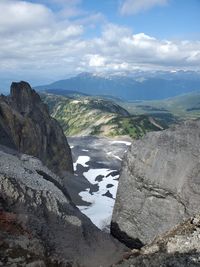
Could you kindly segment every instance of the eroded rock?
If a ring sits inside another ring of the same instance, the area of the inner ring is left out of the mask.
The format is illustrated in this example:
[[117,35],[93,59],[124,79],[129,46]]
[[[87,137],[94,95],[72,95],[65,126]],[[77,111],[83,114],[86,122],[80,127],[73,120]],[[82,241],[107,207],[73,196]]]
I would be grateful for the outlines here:
[[167,267],[171,266],[176,267],[195,267],[200,266],[200,216],[196,215],[195,217],[191,218],[184,222],[178,225],[163,235],[158,237],[150,244],[144,247],[140,250],[134,250],[130,253],[126,259],[122,260],[119,264],[114,266],[129,267]]
[[120,259],[125,249],[120,243],[109,235],[100,231],[97,227],[93,225],[89,219],[79,211],[71,201],[67,192],[63,185],[63,180],[54,174],[43,165],[40,160],[28,155],[21,154],[6,148],[0,147],[0,248],[0,265],[6,266],[74,266],[96,267],[103,266],[109,266]]
[[32,89],[28,83],[24,82],[17,83],[12,83],[11,88],[11,93],[9,97],[0,96],[0,144],[5,145],[11,148],[14,148],[21,152],[34,156],[42,160],[45,165],[60,176],[65,176],[67,172],[73,172],[73,167],[71,153],[67,140],[62,130],[57,121],[50,117],[47,107],[41,100],[39,95]]
[[112,221],[111,230],[114,236],[126,243],[132,248],[137,247],[138,241],[140,242],[141,246],[150,242],[157,236],[167,231],[172,228],[177,224],[199,212],[200,192],[200,120],[196,121],[189,121],[170,129],[160,132],[156,132],[148,133],[145,137],[140,140],[133,142],[132,147],[125,158],[120,179]]

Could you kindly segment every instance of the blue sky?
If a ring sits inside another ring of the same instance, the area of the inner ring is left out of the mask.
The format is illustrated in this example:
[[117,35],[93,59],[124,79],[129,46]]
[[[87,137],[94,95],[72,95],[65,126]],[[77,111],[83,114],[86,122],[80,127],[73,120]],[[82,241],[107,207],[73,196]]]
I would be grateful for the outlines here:
[[65,78],[83,71],[110,73],[140,70],[150,71],[155,70],[200,70],[200,0],[71,0],[29,0],[24,1],[18,0],[0,0],[0,8],[1,12],[0,23],[0,88],[7,88],[11,80],[27,80],[34,85]]
[[199,25],[200,23],[200,0],[174,0],[166,1],[165,5],[155,5],[148,9],[144,9],[137,13],[133,14],[127,14],[122,15],[120,12],[120,8],[119,1],[115,0],[105,0],[97,1],[87,0],[83,2],[87,10],[94,11],[98,11],[105,15],[107,19],[113,23],[126,26],[132,28],[134,32],[138,33],[140,32],[144,32],[150,35],[152,35],[158,38],[188,38],[199,39],[200,35]]
[[[184,0],[152,1],[154,4],[148,8],[142,8],[135,13],[125,14],[120,11],[125,1],[119,0],[83,0],[81,1],[73,1],[78,4],[76,6],[89,14],[101,13],[105,18],[109,22],[129,27],[136,33],[143,32],[158,38],[180,38],[199,39],[200,35],[199,25],[200,23],[200,0]],[[68,1],[46,1],[38,0],[36,1],[32,0],[31,3],[42,3],[46,5],[55,12],[57,12],[62,9],[63,5],[58,3],[70,2]],[[93,36],[100,34],[99,29],[98,29],[92,32]],[[151,2],[151,0],[147,0],[146,2]],[[137,0],[140,2],[144,2],[141,0]],[[128,1],[131,2],[137,2],[137,1]],[[89,34],[91,36],[90,31]]]

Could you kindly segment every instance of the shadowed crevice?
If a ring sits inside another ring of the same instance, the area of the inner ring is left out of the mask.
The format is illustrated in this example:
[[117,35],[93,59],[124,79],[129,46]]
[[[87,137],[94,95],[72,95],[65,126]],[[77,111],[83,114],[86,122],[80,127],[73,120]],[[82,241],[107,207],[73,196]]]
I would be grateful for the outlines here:
[[58,182],[49,175],[46,173],[40,170],[36,170],[36,172],[40,175],[46,180],[54,184],[65,196],[70,202],[71,200],[71,198],[68,192],[64,187],[59,184],[59,182]]
[[128,248],[133,249],[139,249],[145,245],[137,238],[132,238],[125,233],[126,232],[121,231],[117,223],[113,222],[111,222],[111,234],[122,243],[125,244]]

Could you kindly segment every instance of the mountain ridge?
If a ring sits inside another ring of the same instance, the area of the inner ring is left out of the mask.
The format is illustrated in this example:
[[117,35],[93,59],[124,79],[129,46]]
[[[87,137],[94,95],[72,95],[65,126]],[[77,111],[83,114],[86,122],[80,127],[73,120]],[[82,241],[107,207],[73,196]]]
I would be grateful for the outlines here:
[[157,122],[154,119],[144,115],[138,116],[130,115],[128,111],[113,101],[107,99],[103,99],[98,97],[76,97],[70,98],[48,94],[41,94],[42,98],[45,103],[49,106],[50,112],[53,117],[59,121],[63,128],[66,136],[81,135],[96,135],[110,137],[123,136],[127,135],[133,138],[139,138],[147,132],[153,130],[162,130],[165,126],[164,124]]
[[80,73],[79,75],[63,80],[57,81],[48,85],[38,86],[34,87],[38,90],[46,90],[49,92],[56,89],[59,95],[59,90],[62,90],[71,91],[79,92],[90,95],[109,95],[120,98],[127,101],[136,100],[149,100],[162,99],[175,96],[180,94],[185,93],[196,90],[200,90],[200,74],[197,72],[188,72],[181,71],[177,72],[139,72],[126,75],[104,75],[93,73]]

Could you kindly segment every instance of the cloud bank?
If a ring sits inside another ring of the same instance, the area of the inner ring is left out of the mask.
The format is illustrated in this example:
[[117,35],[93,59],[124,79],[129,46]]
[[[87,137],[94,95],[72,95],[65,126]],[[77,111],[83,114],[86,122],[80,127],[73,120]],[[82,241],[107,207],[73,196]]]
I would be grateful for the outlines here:
[[[200,41],[178,40],[161,40],[143,33],[133,33],[131,29],[108,23],[104,21],[102,14],[91,14],[81,18],[71,20],[58,18],[57,14],[46,6],[41,4],[35,4],[23,1],[1,0],[0,5],[1,14],[0,21],[0,78],[11,77],[14,79],[26,79],[36,84],[56,80],[83,71],[99,71],[103,72],[122,71],[129,71],[137,69],[148,70],[156,69],[161,70],[182,69],[199,70],[200,54]],[[86,32],[100,22],[104,24],[99,37],[88,37]]]

